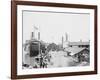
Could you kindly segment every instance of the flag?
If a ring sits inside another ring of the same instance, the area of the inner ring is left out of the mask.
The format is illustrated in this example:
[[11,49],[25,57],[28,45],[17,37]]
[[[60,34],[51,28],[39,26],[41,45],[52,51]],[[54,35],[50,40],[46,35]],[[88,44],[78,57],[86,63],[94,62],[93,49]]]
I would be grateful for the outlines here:
[[34,28],[35,30],[39,30],[38,29],[35,25]]

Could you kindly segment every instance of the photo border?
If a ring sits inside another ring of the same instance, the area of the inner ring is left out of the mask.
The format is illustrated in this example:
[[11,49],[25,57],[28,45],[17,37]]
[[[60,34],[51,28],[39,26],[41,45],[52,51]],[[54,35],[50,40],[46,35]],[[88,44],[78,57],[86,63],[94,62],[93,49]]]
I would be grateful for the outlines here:
[[[33,78],[38,78],[47,77],[51,77],[66,76],[81,75],[97,74],[97,6],[95,5],[89,5],[77,4],[73,4],[57,3],[41,2],[25,1],[11,1],[11,78],[14,79],[18,79]],[[36,6],[40,6],[55,7],[69,8],[73,8],[88,9],[93,9],[94,11],[94,55],[95,53],[94,58],[94,71],[89,71],[75,72],[71,72],[59,73],[55,73],[39,74],[23,75],[17,75],[17,5],[27,5]]]

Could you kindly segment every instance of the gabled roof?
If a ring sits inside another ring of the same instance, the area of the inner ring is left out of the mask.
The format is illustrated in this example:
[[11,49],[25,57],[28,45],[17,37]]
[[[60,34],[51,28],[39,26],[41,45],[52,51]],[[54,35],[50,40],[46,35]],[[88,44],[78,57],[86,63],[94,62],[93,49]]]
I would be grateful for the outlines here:
[[75,47],[69,47],[65,49],[66,51],[71,52],[70,55],[73,55],[78,53],[85,49],[89,50],[87,48],[83,48]]

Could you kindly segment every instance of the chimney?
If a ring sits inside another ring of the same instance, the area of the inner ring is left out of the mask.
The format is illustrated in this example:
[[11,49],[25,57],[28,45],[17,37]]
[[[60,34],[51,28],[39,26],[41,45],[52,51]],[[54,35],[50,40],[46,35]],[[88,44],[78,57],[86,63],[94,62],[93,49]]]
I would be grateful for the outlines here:
[[81,42],[82,42],[81,38],[80,41]]
[[40,32],[38,32],[38,40],[40,40]]
[[62,37],[62,48],[63,46],[64,39],[62,35]]
[[69,34],[65,33],[66,39],[66,43],[68,40],[68,35]]
[[33,31],[32,34],[31,39],[34,39],[35,36]]

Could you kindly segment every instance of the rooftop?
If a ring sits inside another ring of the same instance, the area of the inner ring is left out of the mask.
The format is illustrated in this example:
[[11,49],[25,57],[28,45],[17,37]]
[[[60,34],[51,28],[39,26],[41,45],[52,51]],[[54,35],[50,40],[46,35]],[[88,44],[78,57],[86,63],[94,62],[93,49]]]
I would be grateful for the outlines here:
[[69,42],[69,45],[89,45],[91,43],[89,42]]
[[65,49],[67,51],[72,53],[69,54],[73,55],[78,53],[85,49],[86,49],[88,48],[84,48],[74,47],[69,47]]

